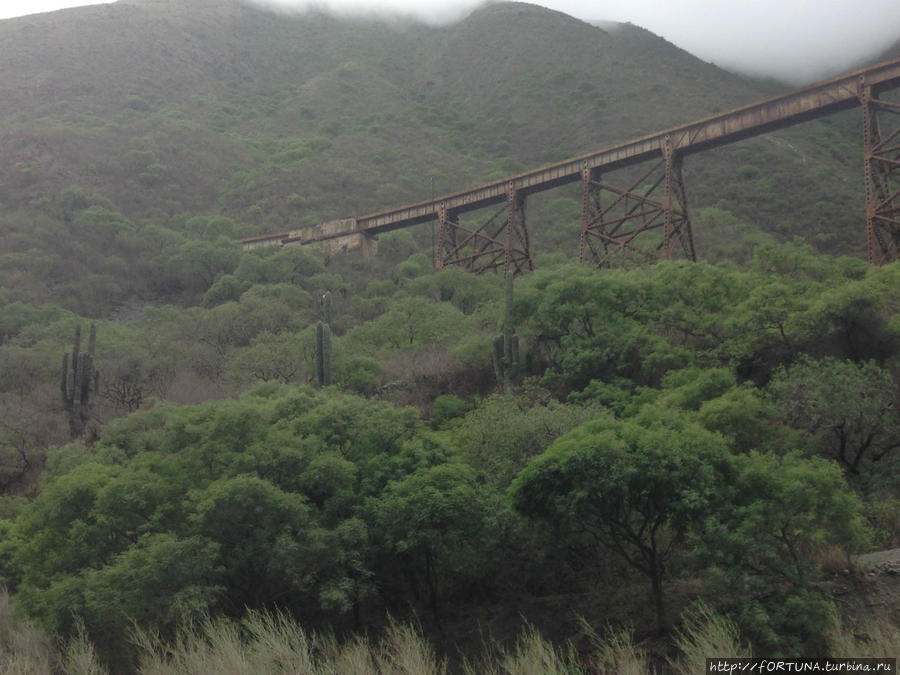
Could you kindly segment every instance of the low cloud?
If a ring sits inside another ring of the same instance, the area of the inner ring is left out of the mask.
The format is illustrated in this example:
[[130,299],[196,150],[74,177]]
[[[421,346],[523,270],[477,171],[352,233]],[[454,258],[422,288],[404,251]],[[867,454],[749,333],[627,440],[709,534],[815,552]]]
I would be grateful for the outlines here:
[[[725,68],[757,76],[772,77],[798,85],[850,69],[888,49],[900,36],[900,4],[895,0],[763,0],[739,3],[725,3],[720,0],[632,0],[546,0],[540,4],[590,22],[629,22],[652,31],[702,59]],[[419,0],[328,0],[324,2],[297,0],[246,0],[284,11],[300,11],[311,8],[322,9],[341,15],[412,18],[432,25],[456,22],[481,3],[476,1],[452,0],[424,3]]]
[[596,0],[588,6],[581,0],[548,0],[557,9],[581,17],[580,12],[589,11],[593,20],[601,19],[630,22],[652,31],[702,59],[728,69],[760,76],[774,77],[793,84],[803,84],[850,69],[881,54],[900,38],[900,4],[895,0],[758,0],[752,2],[725,3],[720,0],[633,0],[627,3],[609,0]]
[[246,2],[278,11],[294,13],[315,10],[323,11],[338,16],[374,17],[384,19],[412,19],[430,25],[444,25],[453,23],[461,19],[482,3],[478,0],[467,2],[452,2],[429,4],[424,4],[415,0],[330,0],[326,2],[319,0],[245,0]]

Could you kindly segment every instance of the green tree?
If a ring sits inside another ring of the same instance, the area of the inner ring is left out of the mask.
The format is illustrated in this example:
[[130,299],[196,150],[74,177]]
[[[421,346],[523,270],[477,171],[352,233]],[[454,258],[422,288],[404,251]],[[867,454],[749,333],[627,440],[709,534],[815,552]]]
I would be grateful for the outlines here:
[[649,580],[659,631],[665,630],[664,582],[670,561],[679,544],[702,519],[719,497],[721,480],[728,458],[728,450],[722,438],[703,429],[698,424],[663,415],[655,421],[649,416],[620,421],[607,418],[590,422],[570,432],[556,442],[544,453],[531,461],[511,485],[514,506],[525,515],[550,520],[573,535],[591,540],[646,575]]
[[307,329],[298,333],[286,331],[275,334],[268,332],[263,332],[252,338],[249,345],[232,350],[228,356],[228,370],[230,377],[234,383],[275,381],[284,383],[309,381],[314,368],[314,340],[312,330]]
[[181,279],[185,287],[190,291],[201,294],[207,291],[220,276],[234,272],[241,258],[240,246],[237,241],[221,238],[214,241],[200,240],[190,240],[183,243],[169,260],[169,269]]
[[208,289],[204,294],[202,300],[202,305],[207,308],[210,308],[226,302],[237,302],[241,296],[250,286],[249,282],[243,281],[239,279],[233,274],[224,274],[217,279]]
[[496,282],[489,275],[475,276],[461,266],[449,266],[439,271],[407,280],[405,285],[406,291],[424,296],[436,302],[449,302],[466,315],[470,315],[481,305],[498,299],[500,295]]
[[431,427],[434,429],[446,428],[453,424],[453,421],[458,419],[464,415],[472,408],[472,404],[454,395],[441,395],[436,397],[433,403],[431,422]]
[[[561,375],[565,388],[581,390],[593,379],[611,381],[617,378],[626,378],[643,385],[657,384],[667,370],[688,365],[692,359],[689,350],[670,340],[656,330],[653,321],[659,316],[661,307],[656,284],[643,276],[619,270],[605,272],[576,266],[561,266],[536,274],[531,279],[523,280],[516,302],[515,313],[530,322],[530,328],[552,360],[551,364]],[[518,326],[525,323],[517,319]]]
[[817,344],[827,349],[829,353],[855,361],[874,360],[879,363],[884,363],[900,354],[900,323],[897,309],[900,303],[900,265],[886,265],[880,267],[867,269],[863,278],[852,278],[835,284],[820,295],[810,309],[810,320]]
[[222,569],[220,580],[229,593],[221,599],[230,615],[239,615],[247,608],[268,606],[278,599],[307,592],[317,573],[315,550],[318,545],[318,534],[312,522],[306,501],[301,495],[284,492],[271,483],[253,475],[239,475],[214,481],[190,497],[189,530],[218,545],[217,563]]
[[237,278],[243,282],[251,284],[264,284],[287,283],[299,286],[308,291],[319,290],[313,280],[315,276],[324,272],[325,268],[320,255],[307,247],[295,246],[285,246],[287,247],[258,249],[241,256],[240,261],[234,273]]
[[338,357],[335,362],[335,379],[339,385],[351,391],[364,395],[372,395],[381,381],[382,367],[376,358],[360,355]]
[[367,503],[373,532],[390,559],[400,560],[414,596],[418,599],[420,582],[423,586],[436,625],[440,626],[441,598],[446,589],[462,585],[476,575],[481,565],[477,563],[484,516],[475,481],[475,471],[462,463],[448,462],[434,467],[422,469],[407,477],[390,483],[381,495]]
[[730,312],[726,322],[730,336],[729,344],[732,357],[740,359],[760,359],[765,351],[773,352],[780,359],[792,358],[798,347],[796,343],[806,337],[808,320],[805,313],[816,290],[808,283],[802,283],[786,277],[760,276],[755,282],[741,303]]
[[849,490],[838,466],[821,458],[806,459],[794,452],[783,456],[754,452],[733,457],[731,474],[726,484],[728,496],[711,509],[696,544],[696,553],[713,578],[712,589],[738,617],[742,626],[764,649],[786,649],[798,654],[804,642],[821,639],[834,615],[834,605],[816,586],[822,577],[819,553],[831,546],[837,546],[849,553],[860,549],[868,541],[868,529],[862,517],[860,500]]
[[744,452],[754,449],[785,449],[798,447],[800,443],[797,434],[777,422],[778,411],[764,391],[748,383],[730,389],[721,395],[701,403],[697,419],[705,428],[720,433],[730,441],[735,452]]
[[[897,385],[889,373],[870,361],[860,364],[828,358],[818,360],[802,357],[788,368],[777,372],[768,389],[785,423],[795,428],[804,430],[813,436],[819,453],[838,462],[851,477],[859,477],[868,488],[876,488],[895,478],[893,465],[900,443],[900,396]],[[873,470],[877,465],[883,468],[877,473]]]
[[604,413],[598,406],[564,405],[552,399],[541,401],[529,400],[523,396],[493,395],[482,401],[455,425],[452,437],[464,459],[482,472],[486,481],[504,490],[532,458],[542,453],[556,440],[567,432]]
[[83,584],[84,601],[82,617],[86,620],[86,627],[96,646],[117,661],[123,661],[128,652],[129,625],[151,626],[168,636],[174,635],[176,627],[207,616],[227,590],[221,584],[220,549],[215,543],[198,536],[180,538],[172,533],[152,533],[143,536],[103,567],[86,570],[80,578]]
[[699,410],[702,404],[723,394],[735,386],[734,378],[730,371],[721,368],[711,369],[686,368],[670,371],[663,377],[662,386],[662,391],[656,400],[658,404],[692,410]]
[[399,350],[417,348],[430,348],[456,340],[463,335],[469,324],[466,316],[448,302],[435,303],[419,296],[408,296],[394,300],[384,314],[375,319],[348,331],[344,348],[364,350],[380,349]]

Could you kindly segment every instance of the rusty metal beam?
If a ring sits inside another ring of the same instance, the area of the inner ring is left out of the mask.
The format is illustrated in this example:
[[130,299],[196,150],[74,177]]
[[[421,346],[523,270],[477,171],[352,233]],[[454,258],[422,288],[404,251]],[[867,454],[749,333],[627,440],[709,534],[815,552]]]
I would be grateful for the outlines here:
[[507,186],[505,204],[485,221],[471,227],[460,222],[458,209],[449,209],[444,202],[439,207],[440,230],[436,263],[439,270],[447,265],[462,265],[477,273],[502,268],[505,276],[510,273],[517,274],[527,269],[533,269],[525,212],[525,197],[516,191],[510,182]]
[[[900,140],[900,104],[879,100],[875,91],[863,75],[859,77],[859,98],[862,110],[863,124],[864,169],[866,204],[866,233],[868,262],[873,265],[885,264],[900,259]],[[893,131],[889,131],[891,126],[896,126]]]
[[620,188],[602,179],[597,169],[591,169],[585,161],[582,170],[582,222],[580,248],[580,259],[582,263],[589,261],[602,266],[612,265],[614,258],[625,264],[642,264],[672,257],[679,254],[691,260],[696,258],[681,169],[682,158],[667,137],[663,149],[663,159],[654,163],[626,188]]
[[674,240],[680,244],[680,250],[690,261],[696,261],[696,251],[694,246],[692,229],[687,202],[687,197],[682,174],[682,156],[667,139],[664,150],[666,164],[665,175],[665,195],[663,204],[665,217],[663,256],[666,260],[673,258],[672,245]]
[[[668,236],[664,236],[663,257],[672,253],[673,236],[692,259],[694,255],[680,174],[680,160],[688,155],[862,105],[871,128],[866,142],[874,154],[866,170],[874,177],[888,167],[896,167],[899,160],[892,144],[897,134],[881,138],[871,134],[872,109],[884,110],[887,104],[877,100],[880,93],[900,87],[900,58],[800,89],[550,165],[466,190],[436,197],[430,200],[313,227],[308,234],[288,233],[269,234],[242,240],[245,248],[293,242],[305,243],[365,233],[372,235],[439,219],[440,208],[458,215],[507,202],[510,187],[520,197],[581,180],[585,169],[605,173],[649,160],[668,158],[667,195],[664,201]],[[888,254],[897,248],[889,227],[887,235],[876,226],[870,226],[874,248],[885,247]],[[877,207],[877,222],[893,226],[899,218],[896,209]],[[890,197],[890,191],[883,193],[867,180],[872,196],[868,203],[875,204],[879,195],[883,200]],[[865,83],[867,99],[860,93],[860,81]],[[875,254],[874,260],[891,259],[883,254]],[[683,214],[678,217],[674,201]],[[583,233],[582,246],[588,245]],[[886,238],[882,247],[879,237]],[[888,201],[896,203],[896,196]]]

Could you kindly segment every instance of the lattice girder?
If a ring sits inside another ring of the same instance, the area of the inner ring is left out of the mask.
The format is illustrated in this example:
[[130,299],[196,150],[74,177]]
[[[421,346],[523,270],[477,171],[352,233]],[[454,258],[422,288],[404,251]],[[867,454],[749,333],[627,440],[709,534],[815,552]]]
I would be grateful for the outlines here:
[[674,252],[679,252],[692,261],[696,258],[681,168],[681,158],[672,148],[670,139],[666,138],[661,150],[662,158],[654,162],[627,188],[620,188],[604,181],[598,172],[584,165],[582,169],[582,225],[580,247],[580,259],[583,264],[587,260],[602,266],[611,266],[618,259],[624,264],[644,264],[671,258]]
[[873,265],[887,264],[900,258],[900,104],[879,99],[861,75],[859,93],[863,116],[865,192],[866,198],[866,233],[868,262]]
[[461,265],[476,273],[502,268],[504,274],[516,274],[533,269],[525,212],[525,196],[514,189],[510,182],[505,203],[486,220],[473,226],[461,223],[459,214],[440,203],[438,211],[440,232],[435,266],[440,269],[448,265]]

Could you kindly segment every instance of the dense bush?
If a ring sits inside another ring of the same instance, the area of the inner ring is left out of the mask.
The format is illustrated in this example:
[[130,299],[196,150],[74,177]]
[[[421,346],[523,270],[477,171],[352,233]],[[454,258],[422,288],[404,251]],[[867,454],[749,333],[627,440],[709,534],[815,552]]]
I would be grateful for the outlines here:
[[[53,307],[0,300],[6,342],[0,346],[0,442],[7,485],[22,485],[46,463],[37,496],[3,509],[0,573],[21,607],[52,632],[74,636],[82,629],[108,659],[129,659],[128,622],[170,637],[192,618],[279,609],[317,630],[380,627],[385,615],[418,615],[432,631],[446,630],[467,607],[513,607],[541,593],[574,599],[599,587],[639,586],[634,603],[655,608],[659,627],[675,624],[685,599],[670,591],[675,581],[691,578],[757,647],[792,653],[817,648],[837,617],[834,601],[822,587],[821,557],[835,548],[849,552],[876,541],[895,539],[896,442],[897,294],[895,266],[865,271],[803,251],[761,251],[749,266],[665,263],[650,269],[603,271],[561,264],[517,280],[513,319],[521,340],[523,380],[503,395],[487,395],[496,384],[490,345],[502,324],[501,283],[422,269],[373,286],[362,265],[300,249],[244,253],[236,263],[204,227],[209,277],[201,283],[201,249],[192,283],[207,287],[205,307],[137,307],[120,321],[97,321],[100,394],[88,435],[69,444],[56,399],[61,359],[79,318]],[[315,366],[314,328],[324,290],[333,296],[334,388],[309,389]],[[772,528],[803,535],[780,539]]]

